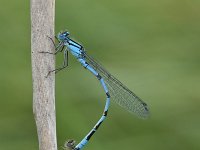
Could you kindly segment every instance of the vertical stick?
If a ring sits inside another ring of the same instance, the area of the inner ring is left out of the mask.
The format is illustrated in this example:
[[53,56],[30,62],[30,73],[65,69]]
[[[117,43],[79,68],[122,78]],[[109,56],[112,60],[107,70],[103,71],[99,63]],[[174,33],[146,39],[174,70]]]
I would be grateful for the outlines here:
[[55,5],[55,0],[31,0],[31,47],[32,67],[33,89],[33,111],[36,123],[39,143],[39,150],[57,150],[56,128],[55,109],[55,74],[51,73],[47,78],[45,77],[48,73],[48,71],[55,69],[55,60],[54,55],[38,53],[42,51],[54,52],[54,47],[52,43],[48,37],[54,37],[54,27]]

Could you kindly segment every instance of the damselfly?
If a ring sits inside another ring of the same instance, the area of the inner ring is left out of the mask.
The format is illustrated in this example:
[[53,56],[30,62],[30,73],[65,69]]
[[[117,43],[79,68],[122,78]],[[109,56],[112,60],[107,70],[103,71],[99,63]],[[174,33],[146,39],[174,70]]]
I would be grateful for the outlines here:
[[[87,54],[82,45],[81,45],[70,38],[69,33],[70,32],[64,31],[59,33],[57,37],[56,37],[59,43],[58,44],[55,49],[56,49],[55,54],[57,54],[57,52],[64,52],[64,59],[63,66],[54,70],[50,71],[49,73],[53,72],[57,72],[67,67],[68,65],[68,51],[80,62],[82,66],[88,70],[94,75],[95,75],[100,82],[105,92],[106,96],[106,102],[103,114],[91,131],[84,137],[80,143],[75,146],[73,141],[69,141],[74,144],[73,145],[72,149],[77,150],[79,150],[83,148],[88,142],[92,136],[97,130],[106,117],[110,103],[110,98],[118,104],[130,112],[133,113],[142,118],[147,118],[149,115],[149,111],[146,103],[144,102],[130,90],[117,79],[112,75],[101,65],[90,56]],[[70,142],[65,145],[70,145]]]

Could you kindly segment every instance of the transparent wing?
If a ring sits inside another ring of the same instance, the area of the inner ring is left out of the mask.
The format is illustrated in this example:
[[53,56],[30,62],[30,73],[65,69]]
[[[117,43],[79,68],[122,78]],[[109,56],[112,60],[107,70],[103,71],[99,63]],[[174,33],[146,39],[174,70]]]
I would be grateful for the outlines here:
[[111,98],[114,101],[121,106],[130,112],[133,113],[142,118],[147,118],[149,115],[149,111],[146,103],[144,102],[137,96],[125,86],[117,79],[112,75],[98,63],[90,56],[85,53],[84,52],[84,56],[88,64],[92,66],[104,79],[105,82],[108,87]]

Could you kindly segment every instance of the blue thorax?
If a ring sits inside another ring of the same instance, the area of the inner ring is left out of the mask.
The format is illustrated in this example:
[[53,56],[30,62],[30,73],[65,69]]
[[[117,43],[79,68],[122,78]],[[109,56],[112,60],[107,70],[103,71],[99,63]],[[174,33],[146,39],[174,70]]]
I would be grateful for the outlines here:
[[68,49],[72,54],[73,55],[77,58],[80,58],[83,52],[84,51],[83,46],[76,42],[71,39],[70,40],[69,33],[70,32],[65,31],[60,33],[59,33],[57,37],[59,41],[59,42],[63,42],[63,43]]

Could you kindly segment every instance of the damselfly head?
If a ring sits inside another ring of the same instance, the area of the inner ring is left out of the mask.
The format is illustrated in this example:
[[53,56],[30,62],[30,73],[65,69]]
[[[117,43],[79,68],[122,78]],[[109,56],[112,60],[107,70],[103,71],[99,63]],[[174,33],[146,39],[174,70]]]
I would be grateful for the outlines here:
[[69,35],[69,32],[65,31],[61,31],[60,33],[59,31],[57,38],[61,41],[66,40]]

